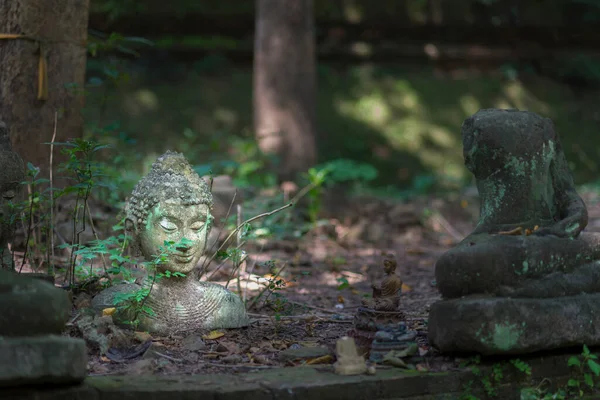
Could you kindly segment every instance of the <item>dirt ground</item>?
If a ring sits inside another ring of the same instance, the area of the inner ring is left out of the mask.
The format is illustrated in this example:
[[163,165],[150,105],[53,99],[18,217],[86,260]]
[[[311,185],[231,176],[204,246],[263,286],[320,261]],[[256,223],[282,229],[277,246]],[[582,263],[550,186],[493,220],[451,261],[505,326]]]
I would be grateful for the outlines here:
[[[135,334],[136,340],[126,348],[114,349],[100,356],[98,349],[90,346],[89,375],[126,374],[183,374],[236,373],[251,370],[306,364],[333,364],[334,357],[317,354],[295,359],[293,355],[286,355],[290,349],[325,347],[333,354],[336,340],[350,332],[355,311],[364,295],[370,293],[370,284],[382,278],[381,256],[386,253],[394,253],[398,262],[397,272],[404,282],[400,309],[405,313],[408,326],[418,332],[419,360],[414,367],[420,370],[438,371],[458,368],[458,360],[439,355],[427,342],[427,318],[430,305],[440,298],[435,287],[434,267],[436,259],[473,229],[479,212],[476,193],[472,188],[462,194],[444,198],[421,198],[405,203],[386,201],[370,198],[358,198],[351,201],[332,201],[325,205],[325,222],[300,239],[248,243],[246,269],[241,281],[242,297],[248,300],[251,325],[243,329],[196,333],[188,336],[154,337],[141,333]],[[267,292],[254,302],[269,275],[268,260],[283,268],[280,276],[286,283],[284,287],[265,301]],[[600,231],[600,204],[597,194],[584,192],[590,217],[587,231]],[[81,336],[74,324],[80,313],[76,309],[66,334]],[[230,271],[225,266],[213,278],[224,285]],[[229,287],[236,291],[237,284],[233,281]]]

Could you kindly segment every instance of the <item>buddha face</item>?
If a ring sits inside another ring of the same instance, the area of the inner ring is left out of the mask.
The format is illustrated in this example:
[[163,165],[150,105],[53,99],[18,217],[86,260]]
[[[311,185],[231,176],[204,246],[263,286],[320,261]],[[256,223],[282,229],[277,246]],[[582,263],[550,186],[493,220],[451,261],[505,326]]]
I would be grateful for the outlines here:
[[387,259],[383,261],[384,268],[384,272],[387,274],[390,274],[394,272],[396,268],[396,265],[394,261]]
[[160,269],[187,274],[193,271],[205,250],[210,224],[210,213],[209,208],[206,204],[188,205],[183,205],[177,202],[162,201],[148,214],[146,225],[138,228],[141,250],[146,260],[152,260],[153,256],[160,254],[165,241],[172,241],[179,244],[184,238],[186,243],[181,243],[168,257],[168,262],[162,265]]

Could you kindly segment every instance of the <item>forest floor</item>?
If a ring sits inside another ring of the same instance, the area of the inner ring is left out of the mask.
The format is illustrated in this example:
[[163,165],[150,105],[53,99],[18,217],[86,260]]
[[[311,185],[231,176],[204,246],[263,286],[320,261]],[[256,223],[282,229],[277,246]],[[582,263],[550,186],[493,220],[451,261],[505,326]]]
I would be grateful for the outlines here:
[[[392,252],[398,260],[397,273],[404,282],[400,308],[405,314],[408,327],[418,332],[419,357],[411,368],[429,371],[451,370],[459,367],[460,359],[441,356],[427,342],[427,320],[430,305],[441,298],[435,286],[434,267],[437,258],[459,241],[473,229],[479,212],[476,194],[471,190],[445,199],[426,197],[403,203],[371,198],[357,198],[347,201],[331,200],[324,205],[325,221],[298,240],[272,240],[247,244],[245,249],[248,253],[246,272],[241,279],[242,297],[248,301],[251,324],[247,328],[195,333],[187,336],[158,337],[139,332],[128,336],[134,338],[125,347],[116,345],[107,353],[101,355],[95,346],[89,346],[89,375],[186,374],[237,373],[251,370],[314,364],[332,365],[336,340],[351,332],[354,315],[364,296],[371,293],[370,284],[382,280],[381,256]],[[595,192],[583,192],[591,219],[587,231],[600,231],[600,199]],[[81,337],[76,322],[81,312],[76,308],[66,334]],[[266,283],[274,282],[281,277],[282,283],[274,293],[266,291],[255,301]],[[225,266],[211,279],[224,285],[231,271]],[[283,266],[278,276],[272,276],[265,263],[270,260]],[[233,281],[229,286],[234,291],[238,284]]]

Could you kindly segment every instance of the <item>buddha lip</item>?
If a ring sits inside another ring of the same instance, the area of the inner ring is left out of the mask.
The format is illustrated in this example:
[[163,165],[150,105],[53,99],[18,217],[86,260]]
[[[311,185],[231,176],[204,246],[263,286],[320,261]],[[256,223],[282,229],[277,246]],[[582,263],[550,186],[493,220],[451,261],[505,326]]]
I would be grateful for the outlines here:
[[194,257],[195,253],[190,253],[192,254],[175,254],[173,255],[177,258],[175,259],[189,261]]

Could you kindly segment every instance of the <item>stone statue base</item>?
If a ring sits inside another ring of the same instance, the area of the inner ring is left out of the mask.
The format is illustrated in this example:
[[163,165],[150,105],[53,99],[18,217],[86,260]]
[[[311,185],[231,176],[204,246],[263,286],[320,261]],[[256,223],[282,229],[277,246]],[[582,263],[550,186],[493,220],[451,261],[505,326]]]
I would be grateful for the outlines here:
[[84,340],[55,335],[44,335],[42,336],[16,337],[0,337],[0,387],[42,384],[54,385],[77,384],[83,381],[87,373],[87,348]]
[[391,331],[378,331],[372,343],[369,357],[369,361],[376,363],[382,363],[386,355],[391,351],[400,352],[406,350],[415,343],[415,341],[417,334],[415,331],[408,330],[404,324],[403,329],[398,329]]
[[399,311],[390,312],[378,311],[364,307],[359,307],[354,318],[353,329],[351,335],[355,340],[360,355],[369,356],[373,342],[378,332],[394,332],[405,333],[406,327],[404,323],[405,316],[403,312]]
[[84,340],[61,336],[65,324],[71,315],[71,302],[66,292],[43,280],[21,275],[11,271],[0,271],[0,386],[8,386],[42,384],[74,384],[83,381],[87,372],[87,349]]
[[580,346],[583,342],[589,346],[600,345],[600,311],[600,294],[581,294],[573,296],[544,299],[472,296],[456,299],[439,301],[431,306],[428,326],[430,343],[442,352],[476,352],[486,355],[514,355],[574,346]]

